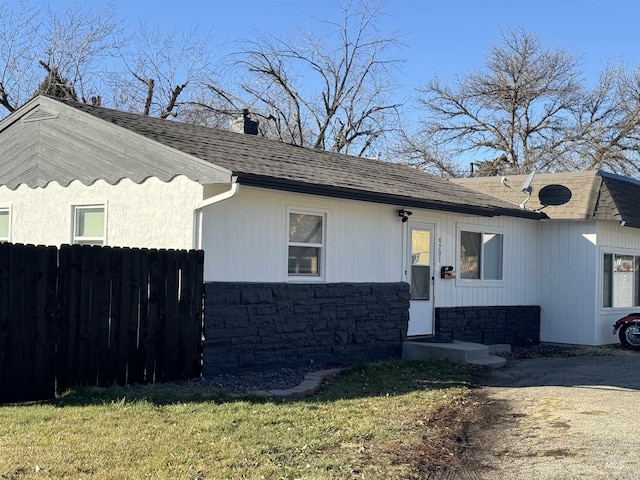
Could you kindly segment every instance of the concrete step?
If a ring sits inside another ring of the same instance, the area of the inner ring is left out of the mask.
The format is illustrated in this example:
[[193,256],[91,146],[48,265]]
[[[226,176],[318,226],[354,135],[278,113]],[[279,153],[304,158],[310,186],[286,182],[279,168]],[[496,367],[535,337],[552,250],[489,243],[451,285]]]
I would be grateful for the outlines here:
[[403,343],[403,359],[426,360],[444,360],[463,364],[484,365],[494,369],[503,366],[506,362],[505,358],[498,357],[489,353],[489,347],[485,345],[469,342],[455,341],[451,343],[434,343],[414,341],[408,340]]

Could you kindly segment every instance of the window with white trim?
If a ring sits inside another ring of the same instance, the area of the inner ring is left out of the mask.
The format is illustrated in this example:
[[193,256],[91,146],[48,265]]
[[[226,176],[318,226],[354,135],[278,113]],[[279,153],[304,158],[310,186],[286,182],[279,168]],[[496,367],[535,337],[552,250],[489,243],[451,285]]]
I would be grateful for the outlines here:
[[105,245],[105,205],[88,205],[86,206],[74,206],[72,240],[72,244],[95,245]]
[[321,278],[324,274],[325,228],[325,215],[323,214],[300,211],[289,211],[288,218],[288,278],[302,277],[307,278],[312,277]]
[[496,231],[471,228],[465,227],[459,227],[459,257],[458,278],[462,281],[469,281],[473,280],[484,281],[503,281],[503,254],[504,234]]
[[0,242],[10,242],[11,222],[11,217],[9,208],[0,208]]
[[602,269],[603,280],[602,299],[604,308],[615,308],[640,306],[640,256],[627,253],[604,252],[603,257],[603,271]]

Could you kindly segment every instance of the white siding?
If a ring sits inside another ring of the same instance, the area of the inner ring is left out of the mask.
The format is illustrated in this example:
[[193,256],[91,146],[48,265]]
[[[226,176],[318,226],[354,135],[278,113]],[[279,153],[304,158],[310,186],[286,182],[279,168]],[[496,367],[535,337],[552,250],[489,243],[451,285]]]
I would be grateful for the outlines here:
[[598,275],[596,267],[597,262],[596,227],[595,222],[563,221],[540,222],[542,252],[540,257],[541,267],[540,281],[541,291],[541,341],[545,342],[591,345],[604,343],[595,335],[596,313],[595,308],[597,295],[596,286]]
[[[326,271],[324,282],[386,282],[405,281],[403,247],[409,222],[403,224],[398,214],[398,207],[242,187],[234,198],[205,208],[203,226],[203,247],[205,251],[205,279],[213,281],[245,281],[282,282],[287,280],[286,213],[288,208],[297,207],[327,212]],[[537,305],[539,270],[536,236],[538,222],[506,217],[479,217],[449,214],[412,208],[410,221],[435,225],[434,252],[435,306],[502,305]],[[456,235],[458,223],[501,228],[505,236],[504,280],[500,286],[459,286],[457,280],[443,280],[439,278],[440,266],[457,264],[458,247]]]
[[11,241],[15,243],[27,243],[59,246],[72,242],[73,205],[106,204],[106,244],[112,246],[186,249],[193,248],[193,212],[197,203],[202,199],[202,186],[184,177],[176,177],[173,181],[166,183],[152,177],[139,185],[126,179],[113,186],[101,180],[89,186],[75,181],[65,188],[53,182],[43,188],[33,189],[23,185],[13,191],[5,187],[0,187],[0,207],[10,207],[12,219],[11,228]]
[[[538,284],[539,272],[537,247],[537,221],[519,219],[508,217],[481,217],[443,214],[437,219],[436,230],[436,256],[435,301],[437,307],[505,305],[538,305]],[[504,235],[503,281],[490,286],[483,286],[492,282],[479,282],[473,285],[465,284],[458,279],[444,280],[439,278],[440,266],[454,265],[458,278],[459,246],[457,237],[458,225],[471,225],[492,231],[492,227]]]
[[228,200],[205,208],[203,224],[203,248],[205,252],[205,276],[207,280],[228,281],[283,282],[287,280],[287,209],[295,207],[326,212],[326,257],[324,282],[388,282],[401,280],[402,254],[402,224],[394,207],[332,199],[324,197],[276,192],[240,186],[239,194]]
[[601,221],[597,223],[598,233],[598,246],[608,247],[628,249],[638,251],[640,252],[640,229],[627,227],[621,227],[617,221]]

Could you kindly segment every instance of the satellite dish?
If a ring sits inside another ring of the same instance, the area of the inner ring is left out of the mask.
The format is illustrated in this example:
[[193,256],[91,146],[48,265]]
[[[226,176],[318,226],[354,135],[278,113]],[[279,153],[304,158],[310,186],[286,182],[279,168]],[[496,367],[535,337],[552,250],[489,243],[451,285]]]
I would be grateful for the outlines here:
[[572,191],[566,186],[558,184],[551,184],[543,187],[538,193],[538,199],[541,205],[545,207],[550,206],[560,206],[569,202],[572,197]]
[[531,183],[534,177],[536,172],[534,168],[525,180],[521,188],[521,191],[526,194],[527,194],[531,195],[532,191]]

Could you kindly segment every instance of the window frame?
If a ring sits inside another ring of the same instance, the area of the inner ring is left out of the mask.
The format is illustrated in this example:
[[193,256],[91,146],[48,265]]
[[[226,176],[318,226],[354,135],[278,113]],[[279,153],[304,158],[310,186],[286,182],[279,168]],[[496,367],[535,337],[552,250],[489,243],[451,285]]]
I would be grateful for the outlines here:
[[[306,207],[288,206],[286,213],[285,252],[285,274],[287,282],[300,282],[311,283],[324,282],[326,278],[326,265],[327,249],[326,245],[327,233],[327,222],[328,210],[315,209]],[[292,242],[289,237],[291,214],[310,215],[320,217],[322,221],[322,228],[321,243]],[[311,247],[319,249],[318,274],[293,274],[289,273],[289,250],[291,246],[298,247]]]
[[12,209],[11,205],[6,207],[0,207],[0,213],[7,212],[8,218],[7,232],[7,236],[5,237],[0,236],[0,243],[9,243],[11,242],[12,234]]
[[[504,287],[506,274],[505,265],[506,237],[504,228],[491,226],[467,224],[457,224],[456,249],[456,286],[463,286],[501,287]],[[481,235],[481,250],[479,270],[480,270],[480,278],[474,279],[462,278],[462,259],[461,255],[462,243],[462,232],[477,233]],[[484,279],[484,243],[483,241],[484,235],[500,235],[502,239],[501,279]]]
[[[93,203],[91,204],[72,205],[71,245],[77,244],[84,245],[107,246],[107,203]],[[90,210],[91,209],[102,209],[103,215],[103,223],[102,236],[99,237],[95,236],[80,236],[76,235],[76,228],[78,220],[78,214],[82,211]]]
[[[619,311],[626,311],[640,307],[640,250],[627,249],[623,248],[601,247],[599,253],[598,272],[598,294],[600,311],[604,313],[609,313]],[[616,256],[629,256],[633,258],[634,268],[634,273],[631,277],[633,282],[631,291],[632,305],[624,306],[613,306],[615,298],[615,284],[613,276],[615,269],[614,265]],[[609,297],[610,306],[605,306],[604,292],[605,286],[605,277],[604,273],[605,263],[605,256],[611,255],[611,276],[609,279]]]

